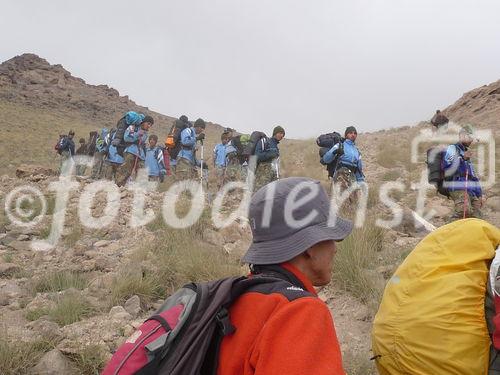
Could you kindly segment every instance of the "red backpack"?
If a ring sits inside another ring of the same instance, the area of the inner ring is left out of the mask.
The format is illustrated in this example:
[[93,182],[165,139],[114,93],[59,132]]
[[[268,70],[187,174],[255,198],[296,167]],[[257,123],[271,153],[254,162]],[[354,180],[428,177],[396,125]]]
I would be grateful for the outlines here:
[[261,275],[250,277],[231,277],[205,283],[188,284],[169,297],[158,311],[140,326],[115,353],[103,371],[102,375],[201,375],[216,374],[219,349],[224,336],[234,333],[235,329],[230,322],[228,310],[230,304],[242,294],[251,291],[269,291],[281,293],[291,300],[311,294],[299,288],[290,289],[291,283],[281,279],[274,273],[270,275]]

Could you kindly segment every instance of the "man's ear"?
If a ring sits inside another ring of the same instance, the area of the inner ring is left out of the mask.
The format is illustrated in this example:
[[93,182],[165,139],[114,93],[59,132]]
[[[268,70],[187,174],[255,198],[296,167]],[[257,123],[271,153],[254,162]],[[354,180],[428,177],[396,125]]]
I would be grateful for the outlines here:
[[308,249],[300,255],[302,255],[304,256],[306,260],[308,260],[312,258],[314,258],[314,246]]

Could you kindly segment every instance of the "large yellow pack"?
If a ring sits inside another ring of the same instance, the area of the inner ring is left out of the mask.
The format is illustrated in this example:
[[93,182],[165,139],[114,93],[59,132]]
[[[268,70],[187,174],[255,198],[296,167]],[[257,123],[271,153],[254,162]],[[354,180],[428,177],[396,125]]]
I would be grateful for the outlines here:
[[380,375],[487,375],[488,365],[490,340],[485,319],[485,298],[489,265],[500,242],[500,230],[487,222],[476,219],[465,219],[443,226],[424,238],[409,255],[387,284],[380,307],[374,321],[372,333],[372,347]]

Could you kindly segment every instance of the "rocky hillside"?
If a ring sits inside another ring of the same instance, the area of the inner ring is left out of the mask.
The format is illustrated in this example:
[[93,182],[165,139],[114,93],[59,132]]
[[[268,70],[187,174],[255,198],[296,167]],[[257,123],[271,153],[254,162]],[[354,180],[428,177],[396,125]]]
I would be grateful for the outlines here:
[[457,101],[443,111],[449,118],[459,123],[470,122],[476,126],[486,128],[486,127],[494,129],[500,135],[500,80],[490,84],[477,88],[466,93]]
[[[59,134],[67,133],[71,129],[75,130],[77,139],[81,137],[87,138],[89,132],[104,127],[112,128],[125,111],[133,110],[152,115],[155,120],[155,125],[152,131],[163,140],[175,118],[149,110],[137,104],[127,96],[121,96],[118,91],[105,85],[89,85],[83,79],[75,77],[60,65],[53,65],[34,54],[22,54],[0,64],[0,125],[8,135],[0,138],[0,146],[3,151],[0,157],[0,171],[13,173],[16,167],[23,163],[36,163],[54,167],[58,160],[53,148]],[[209,141],[215,142],[222,128],[218,125],[209,122],[207,133]]]

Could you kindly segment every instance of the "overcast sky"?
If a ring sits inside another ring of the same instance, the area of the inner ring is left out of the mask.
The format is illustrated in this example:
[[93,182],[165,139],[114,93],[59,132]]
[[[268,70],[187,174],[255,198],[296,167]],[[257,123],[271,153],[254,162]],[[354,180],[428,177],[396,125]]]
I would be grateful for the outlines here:
[[412,124],[431,117],[435,109],[451,104],[468,90],[500,79],[500,1],[382,0],[345,1],[325,0],[242,0],[75,1],[2,0],[0,28],[0,61],[25,52],[33,52],[53,63],[60,63],[73,74],[93,84],[108,84],[139,103],[159,112],[177,117],[184,113],[193,119],[200,117],[243,131],[258,130],[269,132],[276,123],[284,126],[290,138],[309,137],[330,130],[342,130],[353,123],[362,131]]

